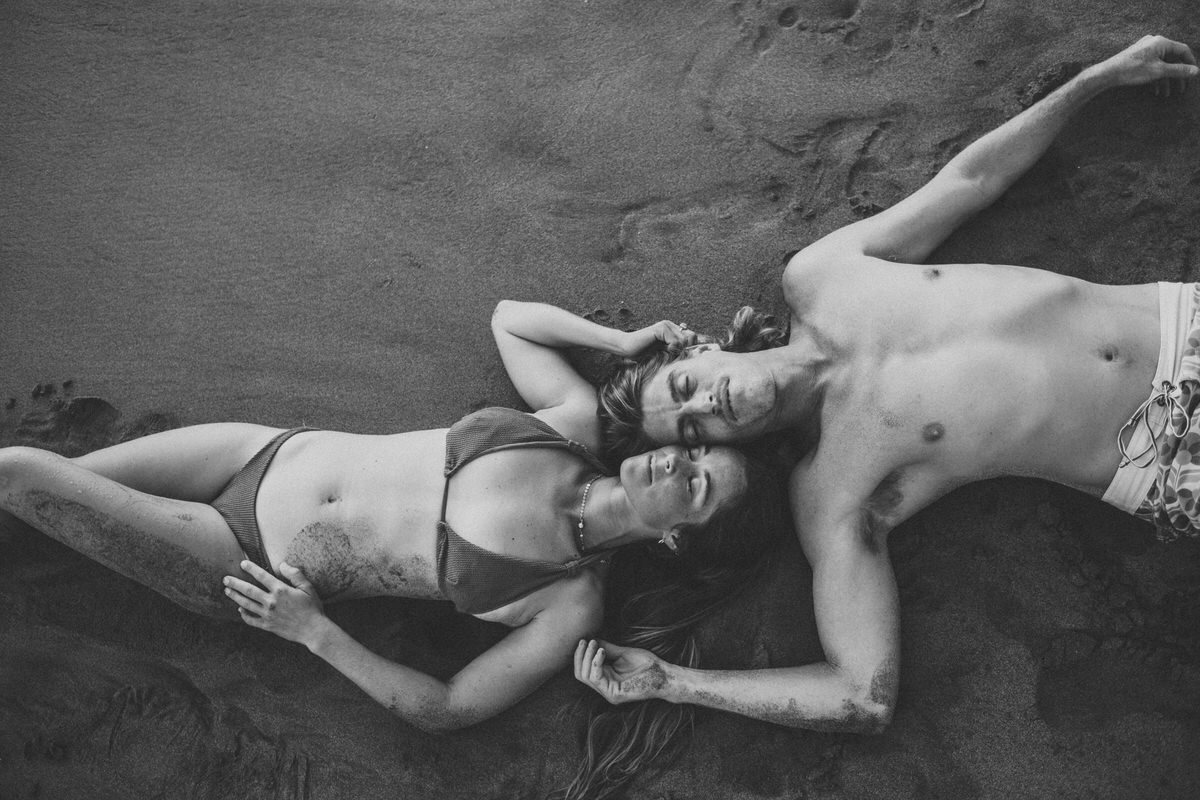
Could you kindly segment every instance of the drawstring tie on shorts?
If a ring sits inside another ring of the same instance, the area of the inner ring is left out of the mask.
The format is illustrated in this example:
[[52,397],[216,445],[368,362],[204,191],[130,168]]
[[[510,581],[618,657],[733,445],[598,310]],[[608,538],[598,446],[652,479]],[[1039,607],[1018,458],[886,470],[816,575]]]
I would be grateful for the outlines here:
[[[1190,431],[1191,421],[1180,400],[1182,391],[1168,380],[1163,380],[1158,388],[1146,401],[1142,403],[1118,433],[1117,444],[1122,456],[1119,468],[1132,464],[1140,469],[1154,463],[1159,437],[1168,430],[1178,439],[1182,438]],[[1131,436],[1138,424],[1142,424],[1150,437],[1150,442],[1140,451],[1133,455],[1129,454],[1123,441],[1128,430]],[[1162,429],[1156,432],[1151,426],[1148,413],[1152,404],[1167,408],[1167,417]],[[1143,463],[1139,463],[1146,455],[1150,458]]]

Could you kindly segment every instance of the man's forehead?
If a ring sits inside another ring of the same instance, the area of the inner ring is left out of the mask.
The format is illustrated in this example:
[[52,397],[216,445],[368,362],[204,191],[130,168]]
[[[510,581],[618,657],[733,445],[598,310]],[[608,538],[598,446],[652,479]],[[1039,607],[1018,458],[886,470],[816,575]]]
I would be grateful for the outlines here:
[[668,403],[672,400],[672,389],[676,367],[672,365],[666,365],[655,372],[642,386],[640,399],[643,407],[643,411],[647,412],[653,408]]

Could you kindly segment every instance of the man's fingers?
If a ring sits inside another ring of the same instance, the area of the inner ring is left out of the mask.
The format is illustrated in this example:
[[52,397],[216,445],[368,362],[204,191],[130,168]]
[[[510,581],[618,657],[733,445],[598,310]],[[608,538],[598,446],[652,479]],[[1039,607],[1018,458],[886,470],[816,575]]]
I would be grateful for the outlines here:
[[592,658],[591,663],[591,675],[593,682],[598,683],[602,677],[603,673],[604,658],[605,654],[603,648],[598,648]]
[[629,648],[617,645],[604,640],[597,640],[599,646],[603,648],[614,658],[619,658],[623,653],[627,652]]
[[581,639],[578,643],[575,650],[573,660],[573,668],[574,674],[577,679],[582,679],[582,667],[584,662],[583,658],[587,643],[586,640]]
[[588,641],[580,660],[580,673],[583,680],[591,682],[591,664],[598,646],[597,642],[593,639]]

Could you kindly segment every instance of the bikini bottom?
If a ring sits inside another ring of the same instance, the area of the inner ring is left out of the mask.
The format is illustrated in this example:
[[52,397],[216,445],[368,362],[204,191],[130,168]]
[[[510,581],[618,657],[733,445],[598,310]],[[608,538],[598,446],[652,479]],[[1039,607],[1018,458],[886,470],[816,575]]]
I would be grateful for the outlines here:
[[265,473],[280,447],[295,434],[315,429],[301,427],[284,431],[272,439],[235,475],[211,504],[229,525],[247,558],[269,572],[275,573],[266,555],[261,533],[255,513],[256,498]]

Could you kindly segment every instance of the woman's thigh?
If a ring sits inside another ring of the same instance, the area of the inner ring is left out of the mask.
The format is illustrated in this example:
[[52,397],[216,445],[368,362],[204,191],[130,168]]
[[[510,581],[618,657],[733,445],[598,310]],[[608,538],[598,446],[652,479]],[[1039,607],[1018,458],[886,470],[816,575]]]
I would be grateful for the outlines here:
[[79,466],[136,490],[159,496],[204,503],[214,500],[229,481],[280,429],[245,423],[213,423],[186,427],[154,434],[95,451],[72,460]]
[[237,617],[232,604],[223,596],[221,578],[227,574],[240,574],[239,563],[244,556],[227,524],[210,505],[145,494],[103,476],[71,460],[46,451],[29,448],[0,448],[0,508],[84,555],[156,591],[180,605],[205,615]]

